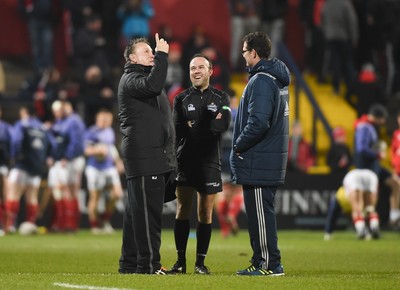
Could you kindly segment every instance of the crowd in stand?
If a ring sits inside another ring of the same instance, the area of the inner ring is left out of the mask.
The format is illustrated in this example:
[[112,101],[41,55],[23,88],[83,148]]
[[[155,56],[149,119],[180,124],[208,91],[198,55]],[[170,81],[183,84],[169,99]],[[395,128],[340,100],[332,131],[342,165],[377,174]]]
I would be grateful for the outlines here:
[[[149,0],[94,1],[54,1],[46,0],[24,1],[20,0],[19,10],[25,18],[31,41],[33,63],[36,74],[27,80],[24,89],[30,89],[24,96],[50,104],[55,99],[65,98],[72,102],[76,108],[80,103],[79,113],[86,113],[84,106],[90,107],[97,103],[97,108],[89,109],[91,116],[87,118],[93,123],[93,113],[102,105],[112,110],[112,104],[115,99],[115,83],[121,73],[122,61],[122,49],[130,38],[151,36],[150,21],[157,14]],[[373,0],[364,1],[354,0],[303,0],[298,3],[298,14],[304,27],[305,38],[304,42],[305,54],[305,69],[315,74],[321,82],[331,81],[334,93],[343,95],[357,111],[359,116],[366,113],[370,104],[377,102],[386,105],[400,90],[399,84],[400,52],[400,25],[396,18],[400,10],[400,1],[396,0],[387,1]],[[231,36],[229,59],[226,59],[210,40],[202,26],[198,24],[184,42],[175,38],[172,29],[166,24],[159,26],[160,33],[171,45],[170,66],[167,84],[167,90],[171,99],[189,85],[187,69],[189,58],[196,53],[203,53],[213,61],[215,69],[212,84],[218,88],[226,90],[229,86],[231,72],[242,71],[244,64],[240,54],[241,38],[248,32],[260,30],[267,32],[273,43],[272,56],[277,56],[279,52],[276,45],[285,39],[285,22],[290,3],[286,0],[226,0],[231,17]],[[60,75],[54,64],[54,27],[62,18],[69,32],[66,36],[67,53],[70,58],[70,67]],[[34,94],[34,91],[49,91],[47,94]]]
[[[125,0],[111,1],[77,0],[71,1],[36,0],[26,1],[20,0],[19,10],[26,20],[31,42],[34,69],[35,73],[22,83],[17,97],[32,105],[32,116],[27,108],[21,109],[21,119],[12,127],[0,124],[5,136],[22,134],[26,118],[36,124],[32,130],[44,130],[42,146],[48,138],[49,152],[43,160],[53,159],[54,164],[46,164],[47,170],[63,159],[71,160],[85,155],[95,163],[107,158],[108,165],[118,166],[118,157],[115,150],[106,150],[101,146],[86,148],[94,140],[83,142],[79,154],[72,157],[55,157],[58,139],[68,127],[63,123],[72,107],[75,112],[74,116],[82,118],[85,127],[100,131],[111,126],[107,112],[114,112],[116,104],[116,81],[123,70],[122,49],[130,38],[151,36],[149,21],[157,14],[149,0]],[[306,69],[315,74],[320,82],[331,82],[334,93],[343,95],[355,109],[359,117],[368,114],[371,105],[377,103],[387,106],[390,99],[400,92],[400,21],[396,20],[400,12],[400,0],[300,0],[298,12],[305,30]],[[169,63],[166,88],[171,104],[175,96],[190,85],[188,61],[196,53],[202,53],[212,60],[214,72],[210,83],[217,88],[228,91],[232,72],[243,71],[244,64],[240,53],[243,34],[261,29],[268,33],[275,45],[285,38],[285,20],[290,0],[226,0],[231,16],[231,41],[229,59],[225,59],[210,40],[201,26],[196,26],[186,42],[178,42],[168,24],[159,28],[159,32],[170,44]],[[66,181],[58,181],[52,188],[55,212],[60,208],[68,208],[67,212],[55,216],[52,226],[54,230],[63,229],[76,230],[76,189]],[[295,153],[289,156],[289,168],[306,172],[309,167],[315,164],[315,153],[312,147],[303,140],[301,134],[301,124],[295,123],[289,149]],[[54,27],[63,17],[70,32],[67,50],[71,65],[66,71],[60,72],[55,66],[53,45],[54,41]],[[344,130],[337,127],[333,133],[335,142],[327,160],[331,169],[346,172],[352,163],[352,155],[343,143]],[[4,222],[6,231],[11,231],[19,207],[13,203],[5,204],[8,220]],[[109,215],[99,222],[93,199],[90,216],[92,228],[98,229],[108,226]],[[31,208],[27,210],[27,220],[33,220],[41,213],[33,196]],[[18,147],[2,148],[1,154],[12,159],[21,156],[16,151]],[[110,210],[120,194],[117,183],[110,200]],[[61,216],[71,216],[67,225],[58,222]],[[41,183],[35,179],[26,184],[37,189]],[[115,141],[115,136],[109,136],[106,142],[111,148]],[[393,160],[397,160],[400,154],[398,149],[392,149]],[[98,196],[99,188],[93,185],[91,196]],[[6,175],[5,163],[0,165],[2,177]],[[278,47],[273,46],[272,56],[279,55]],[[398,133],[390,144],[398,144]],[[70,140],[74,140],[79,134],[75,131]],[[298,158],[304,159],[305,165],[299,163]],[[15,192],[15,201],[21,193]],[[341,90],[341,84],[345,84],[345,91]],[[66,194],[61,193],[69,186]],[[63,111],[57,116],[57,109]],[[98,125],[102,122],[109,125]],[[392,164],[398,167],[397,161]]]

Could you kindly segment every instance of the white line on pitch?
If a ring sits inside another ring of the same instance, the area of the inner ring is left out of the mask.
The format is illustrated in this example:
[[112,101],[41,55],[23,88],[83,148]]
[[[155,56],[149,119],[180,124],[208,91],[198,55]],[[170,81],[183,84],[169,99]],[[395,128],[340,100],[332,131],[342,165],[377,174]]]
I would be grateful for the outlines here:
[[65,288],[79,289],[98,290],[136,290],[132,288],[124,288],[106,287],[102,287],[86,285],[80,285],[65,283],[59,283],[55,282],[57,283],[53,283],[53,285]]

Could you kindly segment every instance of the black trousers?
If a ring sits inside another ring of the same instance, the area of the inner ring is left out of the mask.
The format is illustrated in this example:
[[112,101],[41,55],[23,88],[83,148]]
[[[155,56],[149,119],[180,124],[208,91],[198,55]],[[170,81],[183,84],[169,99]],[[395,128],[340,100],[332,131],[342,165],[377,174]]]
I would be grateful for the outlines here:
[[243,185],[243,191],[245,208],[248,219],[248,228],[251,246],[253,251],[252,264],[255,266],[273,270],[281,261],[280,251],[278,247],[278,242],[276,221],[274,204],[275,200],[276,187],[260,187],[245,185]]
[[136,177],[127,180],[127,185],[128,193],[123,222],[123,231],[121,256],[119,261],[120,267],[120,272],[141,273],[146,273],[151,274],[161,268],[160,257],[161,235],[161,225],[162,213],[164,201],[165,187],[169,174],[162,174],[158,175]]

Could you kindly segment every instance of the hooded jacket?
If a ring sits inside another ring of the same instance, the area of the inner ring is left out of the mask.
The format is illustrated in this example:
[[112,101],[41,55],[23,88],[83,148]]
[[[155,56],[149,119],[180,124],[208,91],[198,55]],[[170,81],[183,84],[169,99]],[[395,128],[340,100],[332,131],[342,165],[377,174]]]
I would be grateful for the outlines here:
[[175,133],[170,104],[163,88],[166,77],[168,64],[167,61],[167,54],[163,52],[156,52],[153,66],[145,66],[137,64],[127,63],[124,68],[124,73],[121,78],[118,89],[118,96],[120,129],[122,136],[121,153],[124,163],[127,178],[160,174],[176,170],[175,137]]
[[232,173],[232,182],[239,184],[261,186],[276,186],[284,184],[287,164],[289,131],[289,103],[288,86],[290,82],[290,77],[288,69],[284,63],[275,58],[270,60],[262,60],[249,70],[250,76],[249,81],[243,92],[235,122],[233,140],[233,150],[230,157]]

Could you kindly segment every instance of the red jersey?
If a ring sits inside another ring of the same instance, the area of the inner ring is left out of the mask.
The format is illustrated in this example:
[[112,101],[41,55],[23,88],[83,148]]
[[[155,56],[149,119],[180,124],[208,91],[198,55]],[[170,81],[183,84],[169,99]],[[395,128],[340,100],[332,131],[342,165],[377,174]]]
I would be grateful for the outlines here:
[[391,157],[392,165],[395,171],[399,176],[400,174],[400,128],[393,133],[392,141],[391,142]]

